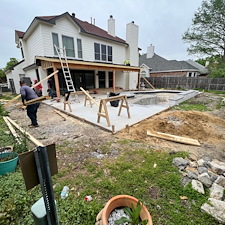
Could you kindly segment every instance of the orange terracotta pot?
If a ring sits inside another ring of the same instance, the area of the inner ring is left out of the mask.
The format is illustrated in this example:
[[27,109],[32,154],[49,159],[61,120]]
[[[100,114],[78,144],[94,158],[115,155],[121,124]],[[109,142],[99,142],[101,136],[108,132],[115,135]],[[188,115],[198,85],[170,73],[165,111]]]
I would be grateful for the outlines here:
[[[134,204],[135,208],[138,202],[138,198],[137,200],[135,197],[127,195],[119,195],[110,199],[107,203],[104,208],[101,212],[101,224],[104,225],[108,225],[108,220],[109,216],[111,213],[115,208],[124,207],[131,207],[132,204],[133,206]],[[147,225],[153,225],[151,216],[146,207],[146,206],[143,205],[140,215],[141,220],[145,220],[148,219],[148,221]]]

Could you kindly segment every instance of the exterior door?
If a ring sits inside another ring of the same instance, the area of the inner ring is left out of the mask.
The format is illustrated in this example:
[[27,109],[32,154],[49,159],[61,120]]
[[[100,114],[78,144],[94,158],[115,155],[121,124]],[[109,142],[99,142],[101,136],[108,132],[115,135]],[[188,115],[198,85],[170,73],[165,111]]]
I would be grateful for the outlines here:
[[15,86],[14,81],[13,79],[9,79],[10,88],[12,93],[12,94],[16,94]]
[[100,71],[98,72],[99,84],[99,88],[105,88],[105,71]]

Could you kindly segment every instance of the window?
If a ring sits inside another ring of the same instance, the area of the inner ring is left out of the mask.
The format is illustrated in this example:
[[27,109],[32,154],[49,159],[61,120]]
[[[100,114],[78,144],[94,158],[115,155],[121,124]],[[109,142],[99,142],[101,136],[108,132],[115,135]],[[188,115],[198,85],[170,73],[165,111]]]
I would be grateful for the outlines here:
[[112,46],[108,46],[103,44],[95,43],[94,42],[95,56],[95,60],[99,60],[104,61],[112,62]]
[[111,62],[112,62],[112,46],[108,46],[108,61]]
[[55,47],[55,45],[58,49],[59,47],[58,34],[54,33],[52,33],[53,46],[54,54],[54,55],[58,55],[57,54]]
[[21,51],[22,59],[24,59],[24,55],[22,43],[20,40],[20,46],[19,44]]
[[72,37],[64,36],[62,36],[63,49],[65,47],[66,52],[66,56],[71,57],[75,57],[74,41]]
[[77,43],[78,53],[78,58],[83,58],[82,53],[82,40],[81,39],[77,39]]
[[141,76],[144,77],[148,76],[146,75],[146,71],[144,70],[141,71]]
[[94,43],[95,53],[95,60],[100,60],[100,44],[96,43]]
[[101,45],[101,57],[102,61],[106,61],[106,45]]

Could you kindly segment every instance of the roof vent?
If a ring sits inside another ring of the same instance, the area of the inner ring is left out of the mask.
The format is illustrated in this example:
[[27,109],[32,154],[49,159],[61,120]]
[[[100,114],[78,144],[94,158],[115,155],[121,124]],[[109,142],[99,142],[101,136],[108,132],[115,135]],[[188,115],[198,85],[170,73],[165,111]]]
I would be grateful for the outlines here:
[[131,22],[134,24],[134,21]]
[[111,16],[110,14],[110,18],[113,18],[112,14]]
[[72,17],[75,18],[75,13],[72,13]]

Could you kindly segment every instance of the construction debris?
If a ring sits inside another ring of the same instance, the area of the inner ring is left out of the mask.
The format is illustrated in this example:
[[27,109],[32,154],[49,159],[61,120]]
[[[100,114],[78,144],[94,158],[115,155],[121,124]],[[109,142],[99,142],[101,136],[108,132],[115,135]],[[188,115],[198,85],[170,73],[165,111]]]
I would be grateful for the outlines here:
[[31,135],[23,129],[16,123],[11,119],[7,116],[8,117],[5,117],[12,125],[16,127],[19,131],[27,136],[31,142],[32,142],[37,146],[44,146],[41,142],[36,139]]
[[160,138],[176,142],[187,144],[191,145],[200,146],[200,144],[198,140],[190,138],[183,137],[169,134],[153,131],[147,130],[147,135]]

